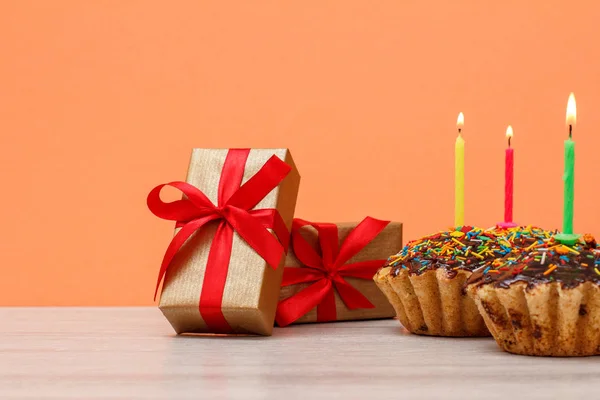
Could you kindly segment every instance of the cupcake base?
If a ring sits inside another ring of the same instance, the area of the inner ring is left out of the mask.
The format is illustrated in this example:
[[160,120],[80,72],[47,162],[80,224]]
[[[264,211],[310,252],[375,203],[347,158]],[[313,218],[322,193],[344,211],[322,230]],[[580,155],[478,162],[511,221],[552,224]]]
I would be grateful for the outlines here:
[[516,282],[505,288],[491,285],[469,286],[466,291],[474,300],[496,342],[505,351],[516,354],[538,356],[583,356],[600,355],[600,290],[597,284],[590,282],[582,283],[573,288],[564,288],[560,283],[541,283],[528,288],[526,282]]
[[459,270],[451,278],[445,269],[429,270],[419,275],[410,273],[402,268],[394,277],[391,266],[381,269],[375,276],[374,281],[386,296],[396,311],[398,319],[407,330],[415,334],[435,336],[458,337],[491,336],[479,312],[476,305],[471,298],[467,296],[463,290],[464,283],[471,274],[469,271]]

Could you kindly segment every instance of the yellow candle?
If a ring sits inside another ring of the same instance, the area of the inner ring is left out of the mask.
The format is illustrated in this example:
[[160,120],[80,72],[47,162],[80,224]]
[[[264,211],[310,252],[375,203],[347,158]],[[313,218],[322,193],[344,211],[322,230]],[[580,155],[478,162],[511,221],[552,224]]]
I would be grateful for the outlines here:
[[458,116],[457,124],[458,134],[455,145],[455,227],[463,226],[464,222],[464,150],[465,142],[461,135],[464,122],[464,116],[462,112]]

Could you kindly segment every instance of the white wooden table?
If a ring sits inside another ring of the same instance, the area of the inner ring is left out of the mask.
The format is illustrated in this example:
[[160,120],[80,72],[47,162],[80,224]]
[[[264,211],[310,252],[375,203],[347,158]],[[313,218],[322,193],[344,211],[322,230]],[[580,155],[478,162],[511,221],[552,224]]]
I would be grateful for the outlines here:
[[492,339],[451,339],[420,337],[406,334],[394,320],[305,325],[276,329],[273,337],[176,337],[157,308],[0,308],[0,399],[247,399],[314,399],[318,398],[371,399],[385,398],[404,399],[509,399],[513,398],[540,399],[600,399],[600,357],[563,359],[537,358],[510,355],[500,351]]

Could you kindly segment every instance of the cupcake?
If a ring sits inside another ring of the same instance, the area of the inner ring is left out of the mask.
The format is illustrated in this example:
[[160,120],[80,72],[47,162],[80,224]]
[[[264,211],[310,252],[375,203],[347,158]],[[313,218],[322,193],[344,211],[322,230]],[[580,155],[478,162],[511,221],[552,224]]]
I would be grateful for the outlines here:
[[505,351],[517,354],[544,356],[587,356],[600,354],[600,249],[592,235],[585,235],[579,242],[571,246],[564,245],[553,239],[538,242],[527,248],[517,249],[501,259],[485,262],[467,281],[466,292],[475,302],[496,342]]
[[463,288],[473,271],[485,262],[503,257],[512,252],[514,248],[529,246],[550,237],[549,233],[537,228],[521,227],[499,230],[485,230],[469,226],[465,226],[453,230],[441,232],[410,242],[397,254],[389,258],[385,266],[375,275],[374,280],[393,306],[399,320],[408,331],[417,334],[439,336],[489,336],[490,333],[473,300],[465,294]]

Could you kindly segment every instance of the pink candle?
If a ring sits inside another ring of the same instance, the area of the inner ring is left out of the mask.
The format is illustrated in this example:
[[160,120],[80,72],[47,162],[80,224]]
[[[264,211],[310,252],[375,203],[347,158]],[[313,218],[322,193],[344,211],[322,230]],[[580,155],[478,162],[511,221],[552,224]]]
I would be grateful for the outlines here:
[[505,206],[504,219],[505,223],[511,223],[513,218],[513,187],[514,165],[514,149],[511,148],[511,139],[513,135],[513,131],[511,125],[507,129],[506,135],[508,138],[508,147],[505,153]]

